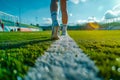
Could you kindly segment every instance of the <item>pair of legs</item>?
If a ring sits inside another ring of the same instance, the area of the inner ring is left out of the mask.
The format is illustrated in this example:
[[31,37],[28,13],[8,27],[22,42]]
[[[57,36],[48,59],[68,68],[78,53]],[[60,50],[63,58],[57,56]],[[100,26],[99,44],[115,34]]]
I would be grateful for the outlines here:
[[[53,29],[52,30],[52,39],[59,39],[58,34],[59,29],[58,16],[58,0],[51,0],[50,11],[51,11],[52,25]],[[66,35],[67,25],[68,20],[67,9],[67,0],[60,0],[60,7],[62,15],[62,24],[63,24],[62,28],[63,26],[62,30],[62,34],[65,35]]]

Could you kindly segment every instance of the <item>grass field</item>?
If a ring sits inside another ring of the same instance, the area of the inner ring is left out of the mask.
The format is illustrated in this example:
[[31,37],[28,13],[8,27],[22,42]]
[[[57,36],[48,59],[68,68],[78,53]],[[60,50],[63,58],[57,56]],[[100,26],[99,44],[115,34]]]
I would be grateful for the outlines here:
[[[46,32],[11,32],[3,33],[5,32],[0,32],[0,80],[16,80],[18,76],[22,77],[25,75],[28,70],[29,67],[34,65],[36,58],[42,55],[45,50],[49,47],[52,42],[50,39],[50,34],[52,34],[48,31],[44,31]],[[83,50],[95,63],[98,67],[100,71],[100,75],[106,80],[119,80],[120,78],[120,31],[116,31],[118,30],[114,31],[69,31],[70,36],[72,37]]]
[[37,57],[41,56],[44,52],[50,45],[53,42],[50,39],[50,34],[52,34],[48,31],[44,32],[9,32],[3,33],[5,32],[0,32],[0,80],[15,80],[19,77],[23,77],[26,72],[27,72],[29,67],[32,66],[34,66],[35,61]]
[[94,60],[95,64],[96,64],[100,71],[100,75],[106,80],[120,80],[120,31],[116,31],[118,30],[114,31],[69,31],[70,36],[76,41],[80,48],[82,48],[85,53],[93,60]]

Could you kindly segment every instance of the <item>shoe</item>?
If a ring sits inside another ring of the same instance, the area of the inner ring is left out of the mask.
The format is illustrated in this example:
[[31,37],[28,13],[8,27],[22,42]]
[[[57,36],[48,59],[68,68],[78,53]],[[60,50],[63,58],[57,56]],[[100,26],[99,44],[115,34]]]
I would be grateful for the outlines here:
[[60,39],[58,33],[59,35],[59,27],[53,27],[52,30],[52,34],[51,38],[52,40],[56,40]]

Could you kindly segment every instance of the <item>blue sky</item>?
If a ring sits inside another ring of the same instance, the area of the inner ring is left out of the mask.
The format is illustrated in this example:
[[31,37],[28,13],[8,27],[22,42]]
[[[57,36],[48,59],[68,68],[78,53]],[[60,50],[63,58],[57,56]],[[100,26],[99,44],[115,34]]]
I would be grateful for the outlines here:
[[[100,20],[105,17],[106,18],[116,17],[120,16],[119,14],[120,14],[119,10],[120,8],[117,8],[117,12],[115,11],[116,9],[114,9],[116,6],[120,4],[120,0],[69,0],[68,3],[68,9],[69,19],[69,23],[76,23],[88,20],[89,18],[93,18],[93,15],[95,19],[96,17],[96,20]],[[50,4],[50,0],[0,0],[0,11],[1,11],[14,15],[19,16],[19,7],[21,10],[21,14],[22,22],[29,23],[38,23],[42,25],[43,24],[49,24],[51,22],[50,17],[50,12],[49,8]]]

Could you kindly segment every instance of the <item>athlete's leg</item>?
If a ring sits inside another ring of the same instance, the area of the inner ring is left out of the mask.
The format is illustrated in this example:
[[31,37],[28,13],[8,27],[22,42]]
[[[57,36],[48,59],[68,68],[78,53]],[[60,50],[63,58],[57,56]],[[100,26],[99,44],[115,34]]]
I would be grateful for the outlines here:
[[68,20],[67,7],[67,0],[60,0],[61,11],[62,15],[62,22],[63,26],[62,31],[62,35],[66,35],[67,27]]
[[52,25],[52,37],[50,38],[55,39],[59,39],[58,34],[59,29],[58,16],[58,0],[51,0],[50,11],[51,11]]

